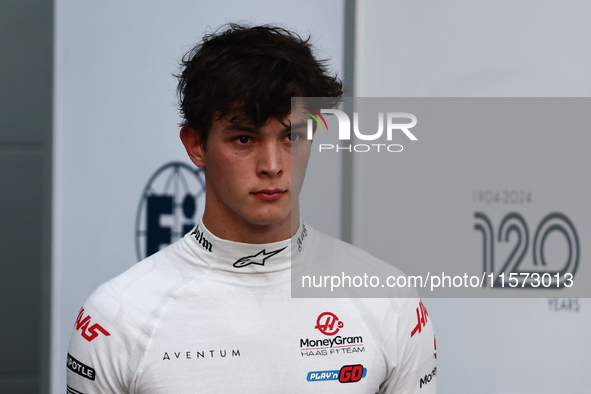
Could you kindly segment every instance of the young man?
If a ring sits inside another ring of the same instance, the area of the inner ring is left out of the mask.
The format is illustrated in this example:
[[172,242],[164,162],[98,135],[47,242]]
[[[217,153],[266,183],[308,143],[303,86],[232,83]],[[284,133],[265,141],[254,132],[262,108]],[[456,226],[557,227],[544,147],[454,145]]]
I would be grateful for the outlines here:
[[287,30],[268,26],[250,27],[231,25],[226,29],[210,35],[184,58],[179,83],[183,124],[180,137],[193,164],[204,169],[206,180],[206,208],[201,222],[181,240],[139,263],[126,272],[98,288],[81,309],[74,328],[68,356],[68,393],[395,393],[435,393],[436,357],[433,328],[419,299],[291,299],[290,291],[292,264],[310,265],[345,260],[373,268],[385,264],[353,247],[318,232],[300,222],[298,200],[312,143],[306,137],[305,118],[291,108],[291,97],[327,97],[336,106],[343,91],[340,81],[328,73],[324,64],[313,57],[309,43]]

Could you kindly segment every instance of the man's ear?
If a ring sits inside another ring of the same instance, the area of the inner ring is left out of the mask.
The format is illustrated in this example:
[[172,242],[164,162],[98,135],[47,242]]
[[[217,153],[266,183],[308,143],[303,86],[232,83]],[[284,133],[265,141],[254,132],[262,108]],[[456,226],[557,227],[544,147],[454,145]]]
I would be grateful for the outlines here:
[[200,142],[199,134],[197,130],[193,129],[187,125],[186,125],[181,128],[180,133],[180,137],[183,144],[189,157],[194,164],[198,167],[204,167],[205,163],[202,146]]

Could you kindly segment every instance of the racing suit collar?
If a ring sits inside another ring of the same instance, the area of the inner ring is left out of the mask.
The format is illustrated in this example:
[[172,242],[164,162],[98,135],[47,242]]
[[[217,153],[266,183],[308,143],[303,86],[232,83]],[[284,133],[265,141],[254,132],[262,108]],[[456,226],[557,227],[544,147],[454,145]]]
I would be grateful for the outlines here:
[[207,264],[210,268],[238,273],[269,273],[289,270],[295,257],[303,252],[305,243],[303,239],[307,237],[309,230],[302,221],[295,235],[291,238],[277,242],[261,244],[251,244],[225,240],[214,235],[206,228],[201,219],[192,231],[185,235],[185,241],[199,259]]

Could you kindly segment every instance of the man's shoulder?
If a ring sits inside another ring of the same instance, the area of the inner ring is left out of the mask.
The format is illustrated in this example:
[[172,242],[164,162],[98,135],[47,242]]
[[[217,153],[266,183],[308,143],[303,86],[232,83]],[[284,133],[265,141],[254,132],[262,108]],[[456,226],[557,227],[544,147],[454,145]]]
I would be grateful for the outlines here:
[[200,276],[200,271],[205,275],[205,269],[189,259],[183,251],[182,240],[181,240],[133,265],[129,269],[112,279],[100,285],[91,295],[84,304],[84,308],[92,311],[117,324],[124,318],[136,317],[140,318],[153,310],[167,298],[172,296],[180,289],[191,281]]

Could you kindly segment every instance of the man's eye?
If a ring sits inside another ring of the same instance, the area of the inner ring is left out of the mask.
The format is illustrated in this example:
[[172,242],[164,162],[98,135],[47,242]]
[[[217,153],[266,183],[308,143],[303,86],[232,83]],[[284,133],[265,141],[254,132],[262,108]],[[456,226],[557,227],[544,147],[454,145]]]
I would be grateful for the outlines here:
[[294,142],[300,139],[301,137],[301,135],[296,133],[289,133],[286,138],[291,142]]
[[239,142],[241,144],[247,144],[252,139],[249,136],[243,135],[238,137],[235,140]]

